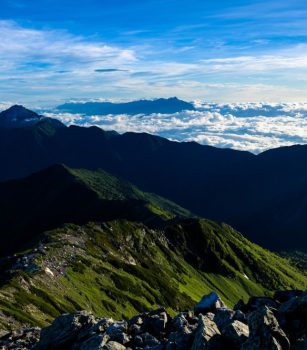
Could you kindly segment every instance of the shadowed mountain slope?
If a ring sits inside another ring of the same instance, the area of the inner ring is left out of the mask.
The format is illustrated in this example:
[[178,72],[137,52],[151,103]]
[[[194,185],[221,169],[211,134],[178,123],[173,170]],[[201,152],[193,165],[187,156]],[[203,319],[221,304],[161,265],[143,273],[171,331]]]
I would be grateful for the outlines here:
[[156,195],[142,192],[128,182],[114,177],[103,171],[74,170],[61,165],[56,165],[23,179],[0,183],[0,252],[3,253],[15,251],[24,244],[29,243],[36,239],[38,234],[45,230],[55,228],[65,223],[71,223],[84,224],[91,220],[108,220],[122,218],[143,222],[151,226],[160,226],[169,220],[173,220],[177,217],[187,217],[191,215],[188,211],[171,202]]
[[276,250],[298,249],[307,251],[305,235],[306,231],[306,196],[307,166],[307,146],[299,146],[285,147],[269,151],[256,156],[251,153],[200,145],[196,143],[184,143],[172,142],[163,138],[147,134],[128,133],[120,135],[104,131],[96,127],[86,128],[74,126],[62,128],[57,128],[45,122],[26,128],[5,130],[0,128],[0,179],[5,180],[24,176],[57,163],[63,163],[73,168],[102,169],[112,174],[126,179],[145,191],[156,193],[175,202],[200,216],[207,217],[213,220],[226,222],[243,232],[252,240],[266,247]]

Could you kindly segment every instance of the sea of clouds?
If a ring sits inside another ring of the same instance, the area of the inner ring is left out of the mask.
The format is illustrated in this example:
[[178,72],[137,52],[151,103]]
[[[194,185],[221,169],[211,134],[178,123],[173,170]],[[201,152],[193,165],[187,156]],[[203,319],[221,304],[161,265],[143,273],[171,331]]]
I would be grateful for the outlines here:
[[196,110],[186,111],[173,114],[129,115],[104,115],[86,116],[79,114],[59,113],[54,111],[45,115],[57,118],[68,125],[75,124],[85,126],[97,126],[107,130],[114,130],[120,133],[129,131],[136,132],[146,132],[179,141],[195,141],[202,144],[225,148],[231,148],[239,150],[245,150],[255,153],[259,153],[268,149],[296,144],[307,144],[307,103],[282,103],[278,104],[260,103],[248,103],[226,104],[207,103],[195,101]]
[[[136,132],[146,132],[178,141],[195,141],[202,144],[225,148],[230,148],[249,151],[257,154],[268,149],[296,144],[307,144],[307,103],[246,103],[226,104],[208,103],[198,101],[194,103],[196,110],[187,111],[171,114],[129,115],[124,114],[118,115],[103,115],[87,116],[80,114],[63,113],[56,110],[42,111],[36,110],[47,116],[59,119],[67,125],[98,126],[105,130],[114,130],[120,133],[129,131]],[[0,103],[0,110],[8,108],[10,103]]]

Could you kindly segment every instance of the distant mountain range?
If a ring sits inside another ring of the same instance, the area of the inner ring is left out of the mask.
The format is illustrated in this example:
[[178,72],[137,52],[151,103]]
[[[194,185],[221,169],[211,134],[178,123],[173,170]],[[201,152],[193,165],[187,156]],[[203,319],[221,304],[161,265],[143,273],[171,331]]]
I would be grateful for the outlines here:
[[60,111],[74,114],[77,113],[84,114],[89,116],[93,115],[122,114],[128,114],[132,115],[139,114],[152,114],[154,113],[171,114],[185,110],[194,110],[195,108],[193,104],[180,100],[175,97],[167,99],[145,100],[133,101],[124,103],[102,102],[90,102],[80,103],[76,102],[72,103],[66,103],[59,106],[56,108]]
[[96,127],[85,128],[75,126],[65,127],[56,125],[47,118],[27,128],[0,129],[0,177],[2,181],[26,176],[32,173],[55,164],[65,164],[70,167],[93,170],[101,168],[109,173],[132,182],[143,191],[155,193],[172,201],[200,216],[230,224],[257,243],[274,250],[287,250],[292,249],[307,250],[306,234],[307,191],[307,146],[299,146],[285,147],[268,151],[256,156],[251,153],[200,145],[194,142],[188,143],[172,142],[163,138],[146,134],[127,133],[122,135],[104,131]]

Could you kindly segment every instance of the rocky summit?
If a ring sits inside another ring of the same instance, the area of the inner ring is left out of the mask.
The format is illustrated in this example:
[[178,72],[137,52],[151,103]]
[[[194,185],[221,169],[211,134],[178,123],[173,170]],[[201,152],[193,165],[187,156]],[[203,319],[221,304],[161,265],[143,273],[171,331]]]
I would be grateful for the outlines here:
[[55,319],[51,325],[45,328],[25,328],[11,332],[6,332],[0,335],[0,349],[17,350],[31,349],[38,350],[123,350],[127,349],[166,350],[254,350],[286,350],[290,349],[299,350],[307,348],[307,292],[295,290],[276,292],[273,297],[251,297],[246,304],[242,301],[238,302],[234,309],[229,309],[215,292],[206,295],[195,306],[193,311],[181,312],[173,317],[163,308],[150,312],[138,314],[128,320],[117,321],[107,317],[95,317],[90,313],[83,311],[62,315]]

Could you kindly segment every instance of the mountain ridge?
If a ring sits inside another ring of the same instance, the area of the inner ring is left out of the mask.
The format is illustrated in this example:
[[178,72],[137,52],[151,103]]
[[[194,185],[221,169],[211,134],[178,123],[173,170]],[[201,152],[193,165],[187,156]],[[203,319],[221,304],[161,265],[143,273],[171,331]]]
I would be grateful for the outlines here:
[[127,114],[131,115],[140,114],[151,114],[155,113],[170,114],[176,113],[185,110],[195,110],[194,105],[179,99],[176,97],[165,99],[163,98],[151,100],[139,100],[135,101],[118,103],[112,102],[87,102],[81,103],[75,102],[62,104],[57,107],[58,110],[70,113],[81,113],[90,116],[94,115],[121,114]]
[[[28,128],[10,129],[0,129],[0,180],[4,180],[23,177],[54,164],[61,163],[73,168],[83,168],[91,170],[102,169],[118,177],[124,178],[146,192],[152,192],[169,199],[196,214],[213,220],[227,222],[240,231],[244,232],[250,239],[268,248],[278,250],[294,249],[307,250],[305,238],[306,224],[303,213],[307,210],[305,186],[307,170],[307,145],[302,145],[279,148],[256,155],[246,152],[200,145],[194,142],[186,143],[175,142],[145,133],[126,133],[122,135],[104,131],[96,127],[87,128],[76,126],[58,128],[42,123]],[[287,205],[287,198],[292,198]]]
[[84,224],[92,220],[103,219],[108,220],[122,218],[143,222],[150,226],[159,226],[170,220],[174,220],[178,217],[184,217],[193,216],[190,212],[169,201],[156,195],[142,192],[126,180],[119,179],[101,170],[94,172],[82,169],[71,169],[64,165],[58,164],[19,180],[14,180],[0,184],[0,231],[6,233],[0,236],[0,250],[2,254],[30,243],[42,232],[49,229],[53,229],[66,223]]
[[21,105],[14,105],[6,110],[0,112],[0,128],[6,128],[4,129],[15,128],[19,128],[32,126],[39,123],[44,122],[49,122],[52,126],[57,127],[65,127],[65,125],[56,119],[46,117],[38,114],[26,108]]

